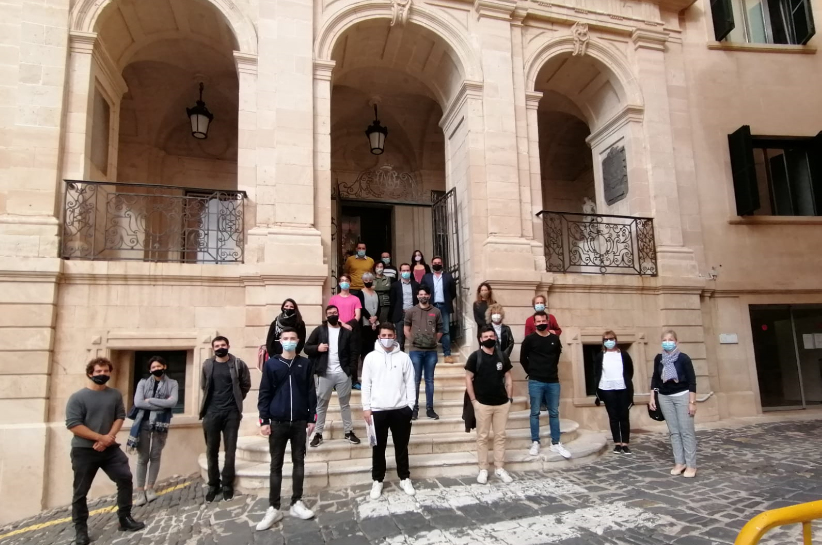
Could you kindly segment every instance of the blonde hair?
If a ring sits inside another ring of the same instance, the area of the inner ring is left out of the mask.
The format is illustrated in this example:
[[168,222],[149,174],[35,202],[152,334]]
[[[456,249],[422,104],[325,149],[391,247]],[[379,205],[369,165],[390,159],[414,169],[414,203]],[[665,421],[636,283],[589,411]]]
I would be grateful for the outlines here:
[[545,305],[547,306],[547,297],[541,294],[537,294],[539,295],[535,295],[532,299],[532,307],[536,304],[536,300],[540,298],[543,300]]
[[[607,330],[602,334],[603,340],[602,351],[605,352],[607,350],[604,345],[605,337],[610,335],[614,337],[615,342],[618,342],[618,337],[616,333],[612,330]],[[615,346],[616,350],[621,352],[621,351],[618,346]]]
[[673,337],[674,341],[678,341],[677,335],[675,331],[672,329],[668,329],[664,331],[663,332],[661,338],[662,339],[669,335]]
[[502,314],[502,319],[504,322],[505,315],[505,311],[503,306],[499,303],[495,303],[488,306],[486,311],[485,316],[486,323],[488,324],[492,323],[491,315],[495,314]]

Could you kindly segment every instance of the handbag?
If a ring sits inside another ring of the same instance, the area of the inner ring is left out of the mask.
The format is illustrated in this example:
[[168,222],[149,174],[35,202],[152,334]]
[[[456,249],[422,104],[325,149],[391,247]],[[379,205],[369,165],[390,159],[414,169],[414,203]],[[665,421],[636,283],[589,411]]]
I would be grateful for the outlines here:
[[653,389],[651,393],[653,397],[656,408],[655,410],[652,410],[650,404],[648,406],[648,414],[650,418],[656,421],[664,421],[665,419],[660,407],[658,389]]

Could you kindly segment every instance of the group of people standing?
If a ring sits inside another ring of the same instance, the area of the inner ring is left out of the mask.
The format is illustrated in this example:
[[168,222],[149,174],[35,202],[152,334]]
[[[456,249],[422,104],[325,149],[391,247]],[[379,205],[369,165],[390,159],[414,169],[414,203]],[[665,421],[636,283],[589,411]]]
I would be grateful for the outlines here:
[[[325,320],[308,336],[296,301],[286,298],[269,332],[257,405],[261,434],[267,437],[271,457],[269,507],[256,529],[265,530],[284,517],[280,509],[284,456],[290,442],[292,469],[291,516],[308,520],[315,515],[302,501],[306,444],[312,433],[311,448],[321,445],[331,393],[337,390],[346,441],[358,445],[350,409],[351,390],[356,379],[361,389],[363,418],[373,429],[371,499],[378,499],[382,494],[388,433],[391,432],[401,489],[411,497],[416,493],[410,478],[408,447],[412,424],[419,412],[419,385],[424,375],[426,384],[426,416],[435,420],[433,375],[437,360],[437,342],[445,343],[448,312],[453,310],[454,287],[438,256],[417,283],[412,266],[403,263],[389,287],[389,309],[384,320],[371,320],[381,308],[370,303],[370,271],[361,272],[362,289],[354,296],[349,275],[340,276],[340,291],[325,308]],[[66,427],[73,433],[71,459],[74,475],[72,515],[78,545],[89,544],[87,494],[99,468],[116,483],[120,530],[135,531],[145,527],[131,516],[132,505],[143,505],[158,498],[154,489],[174,407],[178,400],[178,383],[166,375],[167,363],[157,355],[149,360],[149,376],[138,382],[131,411],[126,415],[121,392],[106,385],[115,367],[107,358],[95,358],[85,367],[89,385],[71,396],[66,407]],[[479,285],[473,311],[477,320],[479,349],[470,355],[465,366],[466,403],[472,408],[477,428],[478,483],[488,483],[488,442],[493,429],[493,456],[496,477],[507,483],[513,480],[504,467],[506,429],[513,393],[511,354],[515,341],[510,327],[504,324],[505,309],[495,301],[490,284]],[[230,353],[229,339],[220,335],[212,340],[213,356],[202,362],[200,408],[206,446],[208,485],[206,501],[234,498],[235,454],[244,401],[252,385],[247,363]],[[559,399],[560,328],[554,316],[546,312],[544,295],[533,298],[534,313],[527,319],[519,358],[529,383],[531,455],[540,454],[540,408],[547,407],[552,451],[567,459],[572,455],[560,442]],[[668,425],[676,465],[670,473],[690,478],[696,476],[696,441],[694,427],[696,380],[692,360],[679,350],[676,333],[669,329],[662,336],[662,352],[655,357],[649,410],[660,409]],[[619,346],[616,334],[609,330],[602,335],[602,351],[593,361],[598,403],[606,404],[616,453],[631,454],[629,409],[633,403],[633,361]],[[126,450],[137,454],[135,491],[128,459],[115,439],[126,417],[133,420]],[[367,349],[356,341],[360,324],[376,333]],[[384,252],[382,265],[373,273],[375,279],[394,269]],[[225,452],[222,472],[217,464],[221,441]],[[358,356],[364,352],[361,380],[357,380]]]

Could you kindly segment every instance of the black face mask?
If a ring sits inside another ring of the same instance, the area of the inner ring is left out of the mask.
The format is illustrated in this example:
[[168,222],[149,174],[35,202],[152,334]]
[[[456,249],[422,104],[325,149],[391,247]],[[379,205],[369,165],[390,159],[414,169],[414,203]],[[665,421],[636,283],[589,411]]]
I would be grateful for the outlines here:
[[285,317],[290,317],[294,316],[295,312],[295,309],[284,309],[282,312]]
[[493,348],[496,344],[496,343],[495,339],[491,338],[492,339],[486,339],[482,341],[481,340],[481,345],[486,348]]
[[151,374],[156,377],[160,377],[164,375],[165,371],[162,369],[158,369],[151,371]]
[[99,385],[103,385],[107,383],[110,379],[110,375],[96,375],[89,378],[96,384]]
[[539,331],[546,331],[548,328],[548,324],[543,323],[541,324],[536,325],[536,329]]
[[363,284],[365,288],[371,288],[373,286],[373,282],[364,282]]
[[229,352],[227,348],[220,348],[215,350],[215,355],[219,357],[224,357],[229,354],[227,353]]
[[327,317],[327,321],[330,325],[335,326],[338,324],[339,320],[339,316],[337,315],[330,315],[328,316]]
[[439,264],[434,264],[436,265],[432,265],[432,269],[437,272],[441,271],[443,267]]

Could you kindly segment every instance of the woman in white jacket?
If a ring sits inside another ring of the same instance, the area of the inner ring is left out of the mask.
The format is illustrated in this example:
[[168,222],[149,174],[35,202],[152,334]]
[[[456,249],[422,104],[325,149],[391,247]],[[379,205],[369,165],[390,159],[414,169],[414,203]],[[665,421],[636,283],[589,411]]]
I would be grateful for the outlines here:
[[385,454],[389,428],[392,435],[400,485],[406,494],[411,496],[415,495],[415,490],[410,480],[408,449],[412,423],[411,418],[415,400],[415,385],[413,365],[409,356],[401,351],[397,342],[395,326],[388,321],[379,325],[379,333],[374,349],[364,359],[361,380],[361,396],[364,420],[374,426],[377,441],[377,445],[372,448],[372,478],[373,482],[370,498],[377,499],[381,496],[386,469]]

